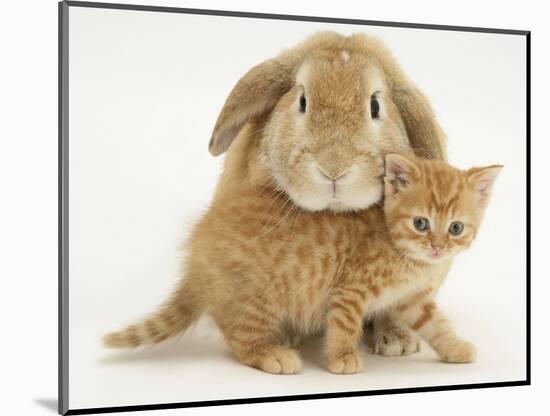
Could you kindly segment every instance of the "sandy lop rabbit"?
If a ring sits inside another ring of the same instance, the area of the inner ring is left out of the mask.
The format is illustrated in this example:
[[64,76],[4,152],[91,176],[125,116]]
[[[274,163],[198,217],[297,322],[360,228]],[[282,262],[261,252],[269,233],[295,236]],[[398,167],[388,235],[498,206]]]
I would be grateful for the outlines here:
[[[131,347],[158,342],[182,332],[205,312],[213,318],[237,358],[243,363],[274,373],[294,373],[302,367],[297,352],[283,344],[289,332],[304,334],[318,331],[324,327],[326,299],[352,248],[357,229],[357,212],[379,202],[383,191],[384,155],[390,152],[416,155],[423,158],[445,159],[443,134],[425,97],[405,76],[380,40],[357,34],[347,37],[328,32],[315,34],[296,46],[253,68],[241,78],[229,95],[217,120],[209,145],[210,152],[215,156],[227,151],[223,173],[208,211],[196,225],[188,242],[183,278],[169,300],[146,320],[105,336],[104,341],[108,347]],[[379,345],[379,353],[398,354],[416,351],[416,339],[404,325],[391,319],[389,314],[375,322],[375,338],[396,341],[394,345]]]

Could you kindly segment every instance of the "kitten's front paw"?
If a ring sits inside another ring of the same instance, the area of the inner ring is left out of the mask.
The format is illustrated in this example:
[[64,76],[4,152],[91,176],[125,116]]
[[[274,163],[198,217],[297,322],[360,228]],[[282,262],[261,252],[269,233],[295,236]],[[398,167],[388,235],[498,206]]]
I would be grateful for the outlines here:
[[385,356],[396,356],[409,355],[414,353],[420,351],[420,339],[413,331],[406,327],[398,327],[397,326],[388,328],[384,331],[377,333],[372,347],[371,352]]
[[453,363],[470,363],[475,361],[477,355],[477,351],[474,345],[469,342],[458,339],[450,342],[443,347],[439,348],[438,353],[441,359],[446,362]]
[[302,370],[302,362],[297,351],[287,348],[277,348],[258,360],[256,366],[260,369],[267,372],[275,374],[293,374]]
[[350,352],[347,352],[334,357],[329,357],[328,362],[328,370],[335,374],[350,374],[359,372],[362,368],[362,357],[358,351],[354,351]]

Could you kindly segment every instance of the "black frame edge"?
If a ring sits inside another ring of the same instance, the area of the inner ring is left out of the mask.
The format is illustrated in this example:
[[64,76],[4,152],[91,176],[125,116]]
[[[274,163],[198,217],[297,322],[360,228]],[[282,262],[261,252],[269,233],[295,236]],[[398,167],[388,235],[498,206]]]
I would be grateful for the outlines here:
[[68,350],[69,346],[68,339],[68,207],[68,47],[69,35],[68,31],[69,15],[69,4],[63,1],[58,3],[58,308],[59,312],[58,323],[58,413],[62,415],[66,414],[69,410]]
[[79,415],[99,413],[107,413],[136,411],[157,410],[177,409],[199,407],[207,407],[231,405],[279,402],[283,402],[301,400],[307,400],[328,399],[350,397],[363,397],[375,395],[400,394],[414,393],[433,392],[456,390],[467,390],[477,388],[514,387],[531,385],[527,380],[520,380],[518,381],[456,385],[406,388],[334,393],[287,396],[280,396],[222,400],[159,404],[122,406],[97,408],[89,408],[68,410],[67,415]]
[[526,230],[527,246],[526,271],[527,275],[526,286],[526,348],[527,355],[526,360],[526,380],[531,384],[531,32],[526,33],[526,158],[527,169],[526,176],[526,191],[527,207]]
[[488,28],[431,24],[381,21],[344,18],[334,18],[315,16],[291,15],[249,12],[207,9],[200,9],[160,6],[109,3],[66,0],[68,6],[81,7],[125,10],[159,12],[223,16],[228,17],[238,17],[277,20],[303,21],[316,22],[324,22],[340,24],[351,24],[407,28],[470,32],[516,35],[525,35],[530,32],[526,30],[503,29],[499,28]]

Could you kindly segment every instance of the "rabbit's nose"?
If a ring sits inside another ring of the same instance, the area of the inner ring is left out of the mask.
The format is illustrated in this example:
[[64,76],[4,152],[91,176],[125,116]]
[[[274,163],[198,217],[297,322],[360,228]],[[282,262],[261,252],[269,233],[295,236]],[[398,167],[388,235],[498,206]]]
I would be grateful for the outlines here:
[[334,182],[339,180],[343,178],[349,173],[349,169],[346,170],[342,172],[342,171],[331,172],[323,170],[320,166],[316,166],[320,174],[325,178],[329,180]]

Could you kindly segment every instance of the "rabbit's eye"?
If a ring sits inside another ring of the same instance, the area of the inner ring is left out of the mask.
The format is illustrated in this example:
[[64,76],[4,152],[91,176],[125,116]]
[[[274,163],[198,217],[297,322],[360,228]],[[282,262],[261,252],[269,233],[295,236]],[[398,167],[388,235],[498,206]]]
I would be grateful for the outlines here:
[[370,106],[371,114],[371,118],[376,119],[380,118],[379,117],[380,109],[380,104],[378,101],[378,100],[374,94],[372,97],[371,95]]
[[299,104],[300,112],[304,113],[306,109],[306,99],[304,93],[302,93],[299,100]]

